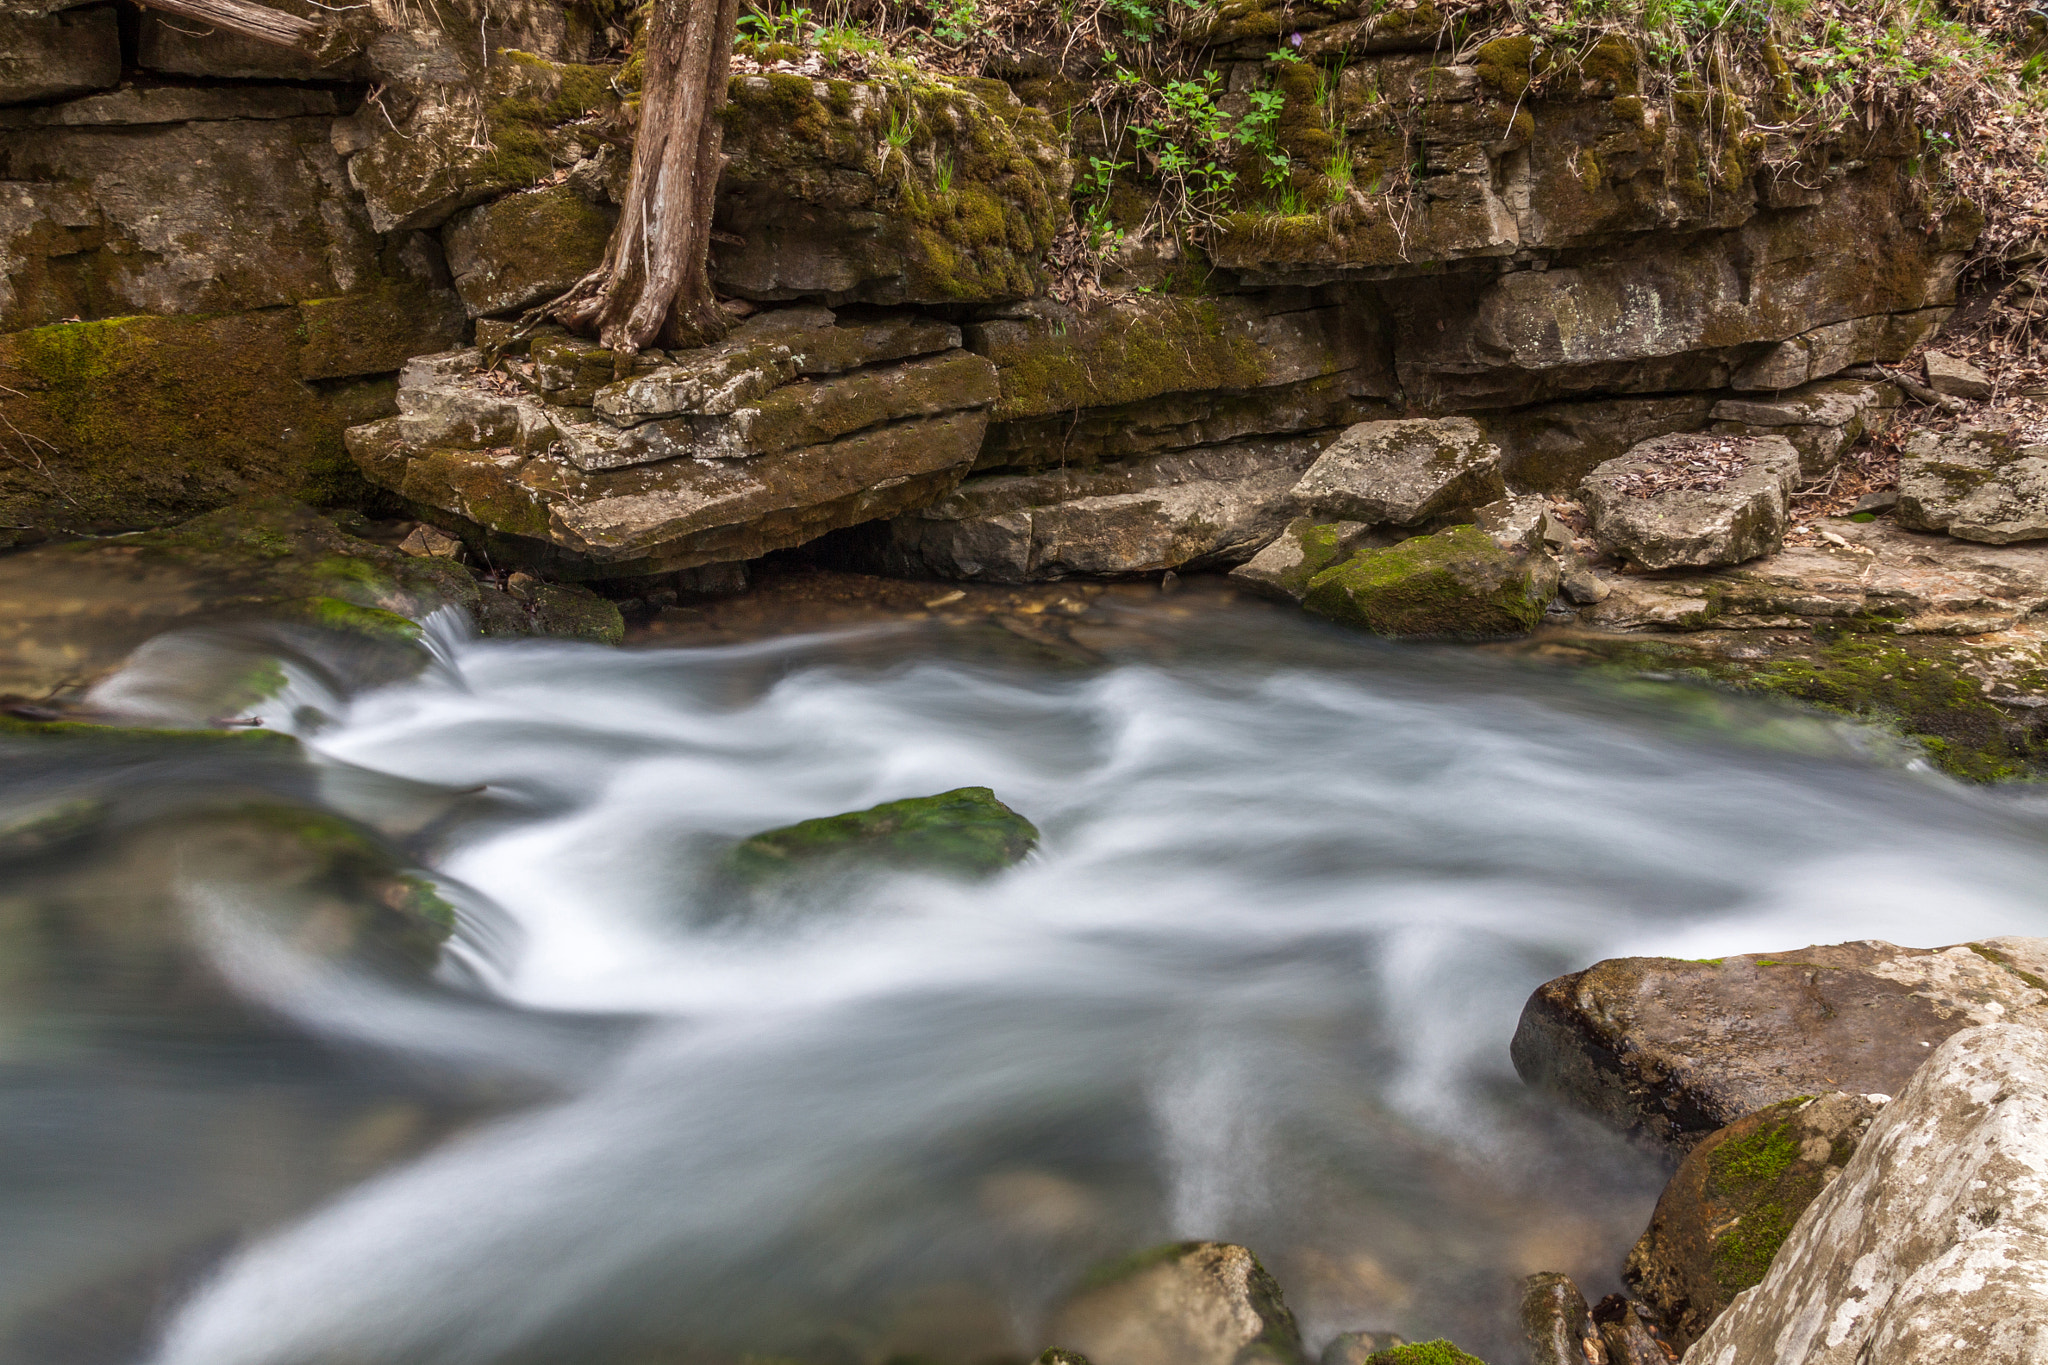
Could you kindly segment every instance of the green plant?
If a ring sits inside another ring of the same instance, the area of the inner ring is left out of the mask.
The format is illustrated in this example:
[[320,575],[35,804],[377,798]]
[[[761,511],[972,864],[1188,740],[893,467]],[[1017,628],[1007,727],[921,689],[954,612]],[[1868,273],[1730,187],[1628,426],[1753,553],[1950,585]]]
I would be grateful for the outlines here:
[[800,42],[805,32],[805,25],[812,13],[808,8],[794,7],[781,15],[772,10],[752,5],[749,12],[737,20],[736,27],[742,39],[756,45],[764,46],[785,42]]
[[1348,149],[1340,147],[1331,156],[1325,168],[1324,179],[1331,203],[1338,204],[1345,200],[1354,182],[1354,169],[1353,160]]
[[949,195],[952,191],[955,170],[953,158],[948,154],[942,154],[937,158],[934,169],[934,185],[940,195]]
[[886,43],[866,30],[850,23],[819,27],[812,33],[811,40],[828,62],[835,66],[843,64],[849,59],[869,59],[881,57],[887,52]]
[[1341,122],[1341,93],[1342,79],[1348,65],[1348,53],[1333,66],[1317,66],[1314,71],[1314,98],[1317,108],[1322,111],[1326,127],[1335,132]]
[[951,46],[964,46],[974,39],[982,24],[976,0],[942,0],[940,7],[935,10],[931,34],[941,42]]
[[[1127,35],[1148,43],[1154,37],[1162,16],[1149,0],[1103,0],[1103,10],[1118,20]],[[1061,12],[1063,25],[1071,22],[1071,4],[1063,3]]]
[[1248,112],[1238,118],[1232,136],[1242,149],[1263,160],[1261,182],[1270,189],[1276,189],[1289,178],[1291,170],[1291,156],[1278,145],[1277,128],[1285,103],[1285,95],[1278,90],[1250,91]]

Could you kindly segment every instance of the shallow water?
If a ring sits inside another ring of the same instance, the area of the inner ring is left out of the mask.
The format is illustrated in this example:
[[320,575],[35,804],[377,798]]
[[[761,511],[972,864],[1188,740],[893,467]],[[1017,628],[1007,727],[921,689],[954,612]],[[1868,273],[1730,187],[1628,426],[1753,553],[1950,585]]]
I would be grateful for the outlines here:
[[[1909,764],[1881,736],[1776,707],[1446,650],[1391,647],[1246,604],[1122,597],[1095,606],[1084,658],[978,625],[922,618],[709,648],[625,650],[443,638],[444,663],[416,682],[351,696],[299,655],[267,721],[304,734],[315,764],[100,747],[0,767],[9,809],[110,790],[131,810],[186,805],[232,787],[376,822],[435,874],[464,915],[439,988],[309,965],[284,942],[246,934],[264,890],[226,869],[132,852],[146,813],[32,863],[4,904],[17,919],[137,901],[183,917],[258,1022],[201,1028],[175,1007],[89,1009],[17,971],[1,1043],[0,1360],[178,1365],[364,1365],[667,1360],[738,1351],[832,1361],[1027,1359],[1041,1348],[1048,1305],[1098,1262],[1177,1236],[1245,1241],[1280,1278],[1313,1346],[1346,1328],[1448,1336],[1496,1363],[1515,1360],[1514,1279],[1557,1268],[1606,1293],[1663,1180],[1662,1166],[1520,1087],[1505,1051],[1522,1001],[1545,978],[1623,952],[1703,956],[1871,936],[1920,944],[2047,929],[2048,818],[2028,794],[1967,789]],[[776,905],[738,904],[711,873],[731,840],[771,825],[965,785],[987,785],[1042,828],[1040,851],[989,884],[877,876]],[[250,641],[195,637],[159,650],[100,697],[145,712]]]

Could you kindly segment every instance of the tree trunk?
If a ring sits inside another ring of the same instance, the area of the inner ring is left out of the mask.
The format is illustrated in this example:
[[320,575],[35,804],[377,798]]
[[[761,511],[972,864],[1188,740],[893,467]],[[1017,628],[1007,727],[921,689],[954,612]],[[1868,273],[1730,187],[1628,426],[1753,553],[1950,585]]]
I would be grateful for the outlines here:
[[201,22],[268,44],[312,52],[320,47],[324,29],[316,22],[248,0],[147,0],[147,7]]
[[544,311],[574,331],[598,336],[622,371],[632,355],[651,343],[684,348],[706,344],[724,335],[730,323],[712,293],[708,271],[715,192],[724,161],[720,110],[724,104],[739,0],[656,0],[644,43],[642,101],[625,203],[602,264]]

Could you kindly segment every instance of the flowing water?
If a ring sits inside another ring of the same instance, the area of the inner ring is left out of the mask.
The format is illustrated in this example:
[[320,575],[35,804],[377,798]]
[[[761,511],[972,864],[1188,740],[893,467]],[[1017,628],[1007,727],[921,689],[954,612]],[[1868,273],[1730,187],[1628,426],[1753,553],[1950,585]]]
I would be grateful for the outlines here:
[[[1957,786],[1853,727],[1675,686],[1629,684],[1461,650],[1391,647],[1249,604],[1123,597],[1096,606],[1085,652],[923,617],[695,649],[476,642],[442,622],[439,663],[415,681],[348,695],[307,640],[280,648],[291,682],[264,717],[305,737],[310,763],[264,745],[17,741],[0,773],[9,815],[94,799],[118,814],[57,844],[17,849],[0,908],[0,1247],[0,1358],[13,1365],[526,1365],[793,1356],[823,1362],[1029,1358],[1058,1297],[1102,1261],[1172,1238],[1226,1238],[1255,1247],[1283,1284],[1313,1346],[1345,1328],[1447,1336],[1495,1362],[1515,1361],[1514,1279],[1557,1268],[1606,1293],[1666,1174],[1660,1164],[1520,1087],[1506,1047],[1527,992],[1549,976],[1624,952],[1703,956],[1874,936],[1918,945],[2047,928],[2048,809],[2030,795]],[[262,932],[264,884],[163,826],[228,794],[367,820],[429,870],[462,919],[435,983],[335,964]],[[1029,861],[984,884],[878,874],[772,904],[738,901],[713,872],[731,841],[764,827],[964,785],[990,786],[1044,833]],[[92,916],[175,918],[242,1004],[236,1020],[139,970],[79,987],[23,946]],[[201,633],[165,643],[100,691],[108,706],[175,712],[180,682],[260,645]]]

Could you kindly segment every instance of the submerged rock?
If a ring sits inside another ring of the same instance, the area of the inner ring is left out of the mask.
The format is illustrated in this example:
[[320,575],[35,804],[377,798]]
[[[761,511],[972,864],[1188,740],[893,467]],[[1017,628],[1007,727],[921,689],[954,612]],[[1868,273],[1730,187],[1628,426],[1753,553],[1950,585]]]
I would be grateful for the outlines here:
[[1095,1365],[1300,1365],[1303,1352],[1298,1328],[1278,1286],[1251,1251],[1239,1245],[1215,1242],[1182,1242],[1156,1248],[1104,1269],[1056,1312],[1049,1334],[1065,1348],[1081,1352]]
[[1678,434],[1645,441],[1620,458],[1600,464],[1581,484],[1580,491],[1598,548],[1647,569],[1733,565],[1771,553],[1781,546],[1789,521],[1789,500],[1800,469],[1799,451],[1783,437],[1710,438]]
[[1313,613],[1396,638],[1489,638],[1525,634],[1534,629],[1557,590],[1558,570],[1548,556],[1505,549],[1474,526],[1460,526],[1428,536],[1417,537],[1383,549],[1367,549],[1311,578],[1302,604]]
[[2011,432],[1999,427],[1978,427],[1943,433],[1921,430],[1909,436],[1900,455],[1896,517],[1901,525],[1916,530],[1941,531],[1960,539],[1996,545],[2048,539],[2048,445],[2019,445]]
[[1360,423],[1350,428],[1320,456],[1295,489],[1296,500],[1324,517],[1376,524],[1418,525],[1438,516],[1471,509],[1504,497],[1500,450],[1471,418],[1454,417]]
[[1604,1345],[1583,1294],[1568,1276],[1555,1272],[1541,1272],[1524,1279],[1520,1312],[1523,1334],[1530,1351],[1531,1365],[1602,1365]]
[[1760,1286],[1743,1293],[1686,1354],[1703,1365],[1857,1365],[1861,1362],[1969,1361],[1973,1365],[2036,1365],[2048,1357],[2048,1032],[2029,1024],[2004,1023],[1960,1031],[1940,1045],[1873,1124],[1845,1168],[1800,1217]]
[[967,787],[931,796],[889,802],[861,811],[814,819],[751,836],[730,854],[729,869],[742,883],[759,886],[773,883],[796,873],[828,867],[868,864],[977,877],[989,876],[1023,859],[1037,843],[1038,831],[1030,822],[995,798],[989,788]]
[[1780,1101],[1705,1137],[1686,1157],[1660,1197],[1651,1224],[1628,1257],[1624,1278],[1669,1327],[1674,1343],[1683,1351],[1743,1291],[1759,1283],[1804,1208],[1843,1171],[1885,1101],[1883,1096],[1831,1093]]
[[1660,958],[1611,959],[1539,986],[1525,1006],[1510,1048],[1516,1069],[1527,1083],[1559,1094],[1612,1125],[1681,1154],[1709,1133],[1782,1100],[1821,1093],[1896,1094],[1939,1042],[1972,1025],[2010,1019],[2048,1018],[2048,939],[2007,938],[1931,950],[1904,948],[1874,940],[1694,962]]

